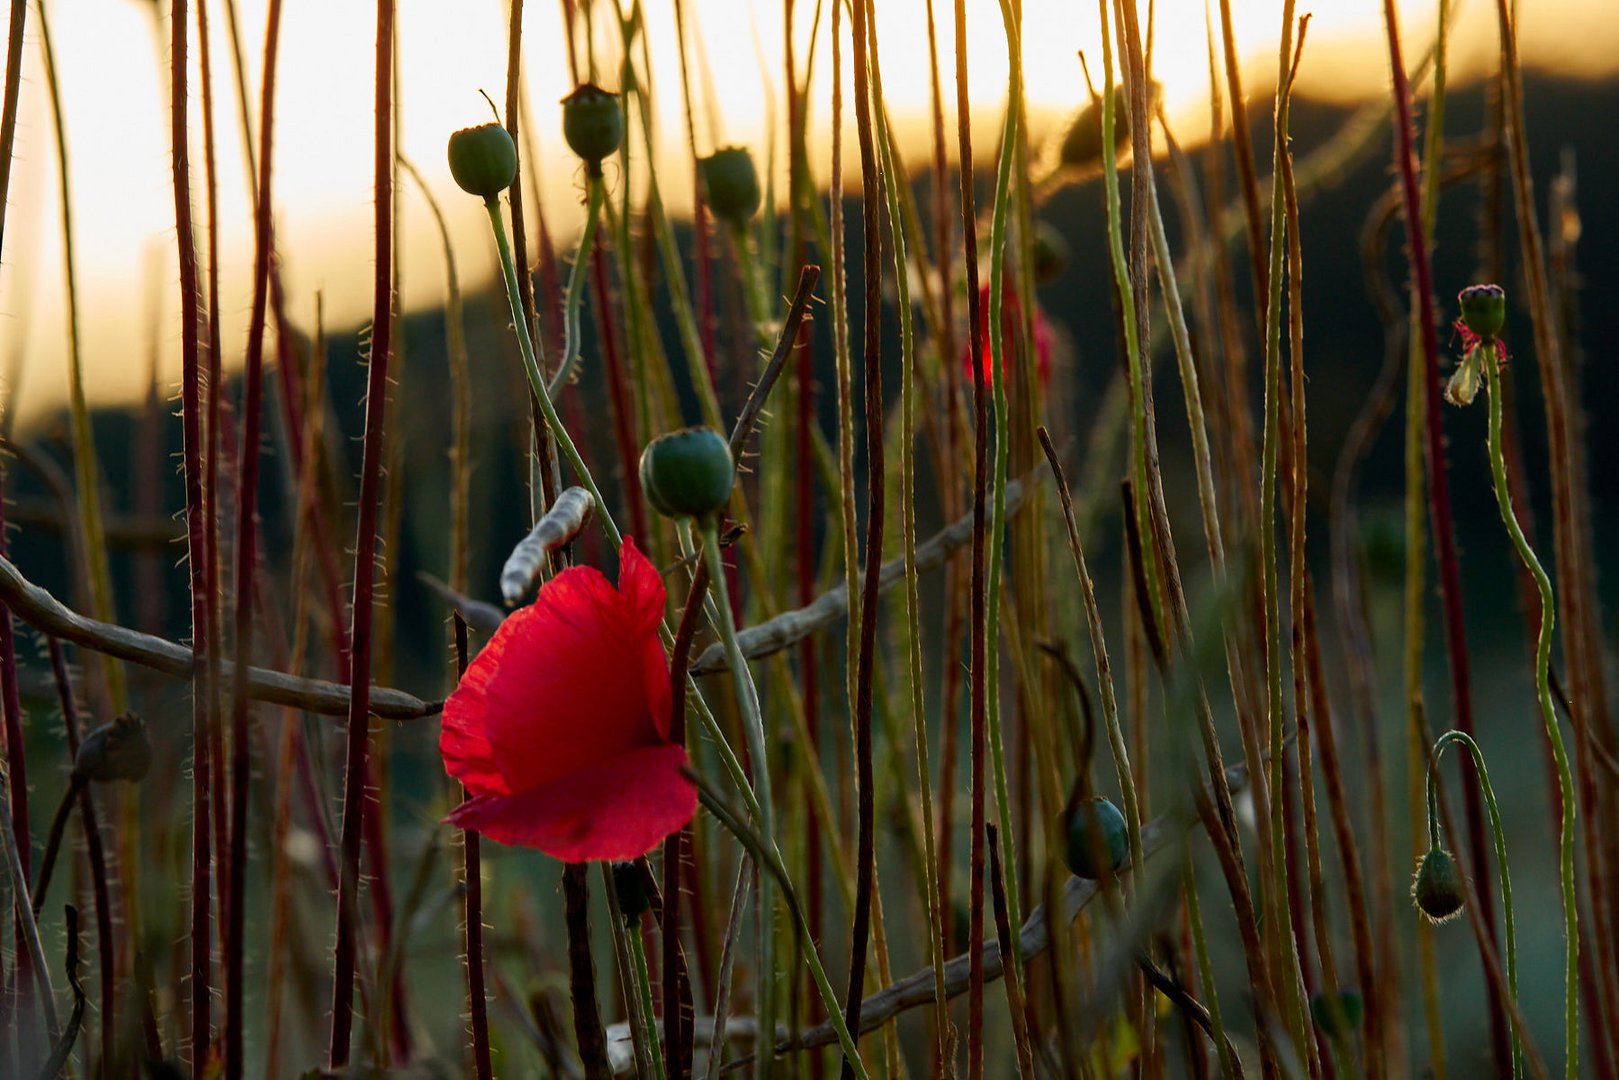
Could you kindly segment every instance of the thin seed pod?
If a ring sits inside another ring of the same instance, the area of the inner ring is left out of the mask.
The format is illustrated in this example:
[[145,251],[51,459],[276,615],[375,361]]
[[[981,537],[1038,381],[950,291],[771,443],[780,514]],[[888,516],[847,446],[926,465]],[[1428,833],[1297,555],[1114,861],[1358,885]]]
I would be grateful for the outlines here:
[[516,545],[503,566],[499,584],[507,605],[515,605],[527,594],[548,567],[547,556],[572,542],[590,522],[594,506],[591,494],[582,487],[574,486],[563,491],[524,539]]

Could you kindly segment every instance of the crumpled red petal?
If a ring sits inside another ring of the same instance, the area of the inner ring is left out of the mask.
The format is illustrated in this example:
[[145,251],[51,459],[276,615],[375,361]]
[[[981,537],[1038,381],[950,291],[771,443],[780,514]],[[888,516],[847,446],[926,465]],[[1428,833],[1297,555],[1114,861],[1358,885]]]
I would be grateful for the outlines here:
[[543,586],[534,603],[511,614],[471,665],[444,709],[440,746],[447,770],[477,795],[507,796],[531,790],[642,747],[657,746],[666,740],[670,696],[666,659],[656,629],[664,607],[664,588],[656,570],[627,539],[621,553],[624,593],[613,587],[597,569],[570,567]]
[[445,819],[450,823],[503,844],[532,847],[567,862],[632,859],[645,854],[692,819],[697,805],[697,787],[680,772],[688,760],[684,747],[669,744],[633,750],[512,796],[473,796]]

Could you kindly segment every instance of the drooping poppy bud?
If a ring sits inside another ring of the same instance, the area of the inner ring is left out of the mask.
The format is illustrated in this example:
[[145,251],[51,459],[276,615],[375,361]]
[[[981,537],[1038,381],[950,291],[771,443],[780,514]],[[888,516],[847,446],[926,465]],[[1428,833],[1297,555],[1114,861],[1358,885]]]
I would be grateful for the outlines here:
[[717,218],[734,225],[744,224],[757,212],[762,200],[760,181],[751,152],[746,147],[726,147],[699,161],[699,169],[708,206]]
[[1463,289],[1458,295],[1462,321],[1473,334],[1485,341],[1491,341],[1500,334],[1505,322],[1506,302],[1504,289],[1497,284],[1476,284]]
[[645,876],[639,863],[634,860],[616,861],[611,864],[611,873],[616,899],[626,928],[633,927],[652,904],[646,888]]
[[1476,349],[1467,351],[1445,384],[1444,397],[1449,404],[1460,407],[1470,405],[1475,399],[1483,384],[1482,364]]
[[145,778],[151,762],[151,749],[143,720],[132,712],[119,715],[110,723],[92,729],[81,743],[75,758],[72,774],[76,780],[108,783],[121,780],[135,782]]
[[1081,802],[1070,812],[1066,825],[1065,863],[1072,873],[1081,878],[1100,879],[1104,871],[1098,859],[1106,858],[1108,872],[1117,871],[1128,857],[1128,830],[1122,813],[1108,798],[1095,796]]
[[562,99],[564,136],[569,146],[593,171],[599,171],[601,162],[618,150],[624,135],[624,120],[618,94],[586,82]]
[[1434,847],[1423,856],[1414,877],[1411,892],[1418,910],[1433,923],[1442,923],[1456,916],[1464,907],[1464,892],[1459,869],[1450,853],[1439,847]]
[[642,486],[651,505],[664,516],[701,518],[721,512],[728,504],[735,477],[735,467],[727,440],[711,427],[697,426],[662,435],[648,444],[641,456],[639,470]]
[[495,199],[512,184],[516,176],[518,164],[516,146],[503,125],[491,122],[460,130],[451,135],[448,145],[449,164],[454,179],[463,190],[488,200]]

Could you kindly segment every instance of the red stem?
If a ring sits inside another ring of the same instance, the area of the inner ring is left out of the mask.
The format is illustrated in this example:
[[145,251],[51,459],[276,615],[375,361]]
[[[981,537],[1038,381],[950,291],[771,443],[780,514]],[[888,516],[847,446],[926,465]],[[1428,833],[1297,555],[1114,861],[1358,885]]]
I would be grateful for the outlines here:
[[199,289],[191,211],[188,150],[187,23],[185,0],[174,0],[171,12],[171,167],[175,204],[182,315],[182,416],[187,529],[193,635],[199,670],[194,672],[192,702],[193,736],[192,798],[193,818],[190,930],[191,968],[191,1023],[194,1064],[200,1071],[210,1041],[211,915],[210,730],[212,726],[206,661],[216,650],[210,613],[215,581],[211,580],[202,455],[203,438],[200,367]]
[[619,455],[621,476],[632,536],[649,536],[649,526],[641,493],[638,464],[638,438],[612,306],[604,253],[598,248],[591,256],[598,328],[600,336],[604,368],[609,394],[613,429]]
[[[9,608],[0,603],[0,702],[4,711],[4,746],[9,775],[8,795],[18,851],[23,854],[22,865],[25,884],[31,880],[30,863],[31,842],[27,814],[26,754],[15,656],[14,626]],[[16,954],[15,985],[22,1000],[18,1005],[26,1005],[34,979],[32,962],[26,949],[18,948]],[[6,555],[3,469],[0,469],[0,557]],[[8,979],[2,983],[8,992],[14,986]],[[16,925],[20,942],[20,920]]]
[[[667,1071],[672,1080],[681,1080],[691,1075],[694,1019],[687,967],[679,936],[681,893],[679,882],[680,868],[690,841],[691,828],[689,824],[665,839],[662,870],[662,1003]],[[672,695],[669,735],[672,744],[686,745],[686,683],[691,644],[701,617],[708,582],[706,564],[698,561],[674,641],[670,667]]]
[[[481,883],[481,845],[477,832],[463,832],[464,934],[464,957],[467,971],[469,1010],[475,1073],[479,1080],[492,1080],[493,1074],[489,1034],[484,961]],[[453,615],[458,679],[465,674],[468,664],[468,627],[460,613]]]
[[[984,968],[982,956],[985,937],[983,888],[985,873],[985,731],[987,719],[987,613],[986,583],[987,563],[988,403],[982,360],[982,304],[967,303],[974,406],[974,460],[970,630],[971,636],[971,718],[970,785],[972,806],[969,920],[969,996],[968,1073],[970,1080],[980,1080],[983,1074]],[[964,262],[969,298],[980,295],[974,198],[965,12],[965,0],[955,0],[954,8],[960,188],[965,251]]]
[[9,27],[3,111],[0,111],[0,253],[3,253],[3,245],[9,183],[16,128],[27,5],[26,0],[10,0]]
[[[1437,334],[1430,259],[1422,233],[1422,215],[1413,144],[1410,93],[1401,51],[1395,0],[1383,0],[1394,97],[1395,163],[1400,182],[1427,385],[1425,424],[1429,505],[1435,537],[1445,634],[1457,727],[1470,736],[1474,730],[1469,661],[1462,607],[1459,568],[1445,460]],[[1470,758],[1464,758],[1463,767],[1469,865],[1477,872],[1490,865],[1480,790]],[[1493,1051],[1498,1065],[1510,1060],[1505,1018],[1493,996],[1489,999]],[[1480,917],[1495,939],[1493,891],[1479,878]]]
[[[854,710],[855,752],[858,774],[858,813],[856,887],[845,1011],[848,1030],[859,1031],[875,874],[875,809],[871,733],[875,646],[885,515],[884,415],[881,362],[881,183],[873,138],[867,53],[876,47],[875,35],[868,36],[868,0],[853,0],[854,92],[862,174],[862,228],[864,304],[864,339],[862,351],[867,454],[867,525]],[[853,1062],[844,1057],[842,1080],[853,1080]]]
[[[238,466],[234,641],[237,670],[249,664],[252,657],[254,578],[257,554],[256,517],[260,461],[259,446],[262,425],[263,355],[271,255],[270,220],[275,81],[280,29],[280,0],[271,0],[267,15],[261,109],[258,196],[255,217],[254,292],[247,351]],[[246,681],[235,680],[231,703],[231,759],[229,851],[227,867],[229,905],[225,905],[225,1076],[232,1080],[243,1075],[245,901],[245,877],[247,858],[247,807],[251,760]],[[174,20],[177,26],[184,21],[178,11]]]
[[376,30],[374,197],[375,284],[355,559],[351,632],[352,657],[341,833],[331,1035],[327,1057],[334,1070],[347,1065],[352,1027],[356,954],[354,925],[369,766],[369,709],[375,555],[392,317],[392,70],[394,6],[392,0],[378,0]]
[[[88,784],[80,784],[78,799],[85,839],[87,857],[90,864],[96,920],[99,975],[101,983],[100,1020],[100,1071],[91,1075],[107,1075],[114,1058],[114,1038],[116,1031],[117,944],[113,935],[108,868],[92,795]],[[50,660],[62,708],[64,729],[70,761],[76,758],[80,741],[80,723],[63,648],[59,639],[48,638]]]

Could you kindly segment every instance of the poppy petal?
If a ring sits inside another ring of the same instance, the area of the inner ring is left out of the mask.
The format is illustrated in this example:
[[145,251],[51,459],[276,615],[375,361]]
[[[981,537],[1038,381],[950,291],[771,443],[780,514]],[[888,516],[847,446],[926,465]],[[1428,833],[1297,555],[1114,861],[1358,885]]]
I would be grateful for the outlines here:
[[626,608],[633,620],[633,630],[638,633],[654,635],[665,613],[666,591],[661,574],[638,548],[631,537],[625,537],[619,551],[620,563],[618,590],[626,602]]
[[697,805],[697,787],[680,771],[688,760],[684,747],[667,745],[641,748],[509,797],[475,796],[464,802],[445,820],[503,844],[532,847],[564,861],[625,860],[645,854],[692,819]]
[[[446,725],[455,733],[441,739],[448,769],[463,764],[482,785],[482,793],[505,795],[528,790],[641,747],[662,743],[663,722],[655,719],[654,709],[667,712],[667,691],[653,699],[645,676],[625,678],[626,660],[644,667],[648,639],[658,648],[654,630],[636,631],[628,601],[595,569],[574,566],[544,585],[534,603],[508,616],[445,706]],[[492,763],[499,782],[490,782],[486,769]]]

